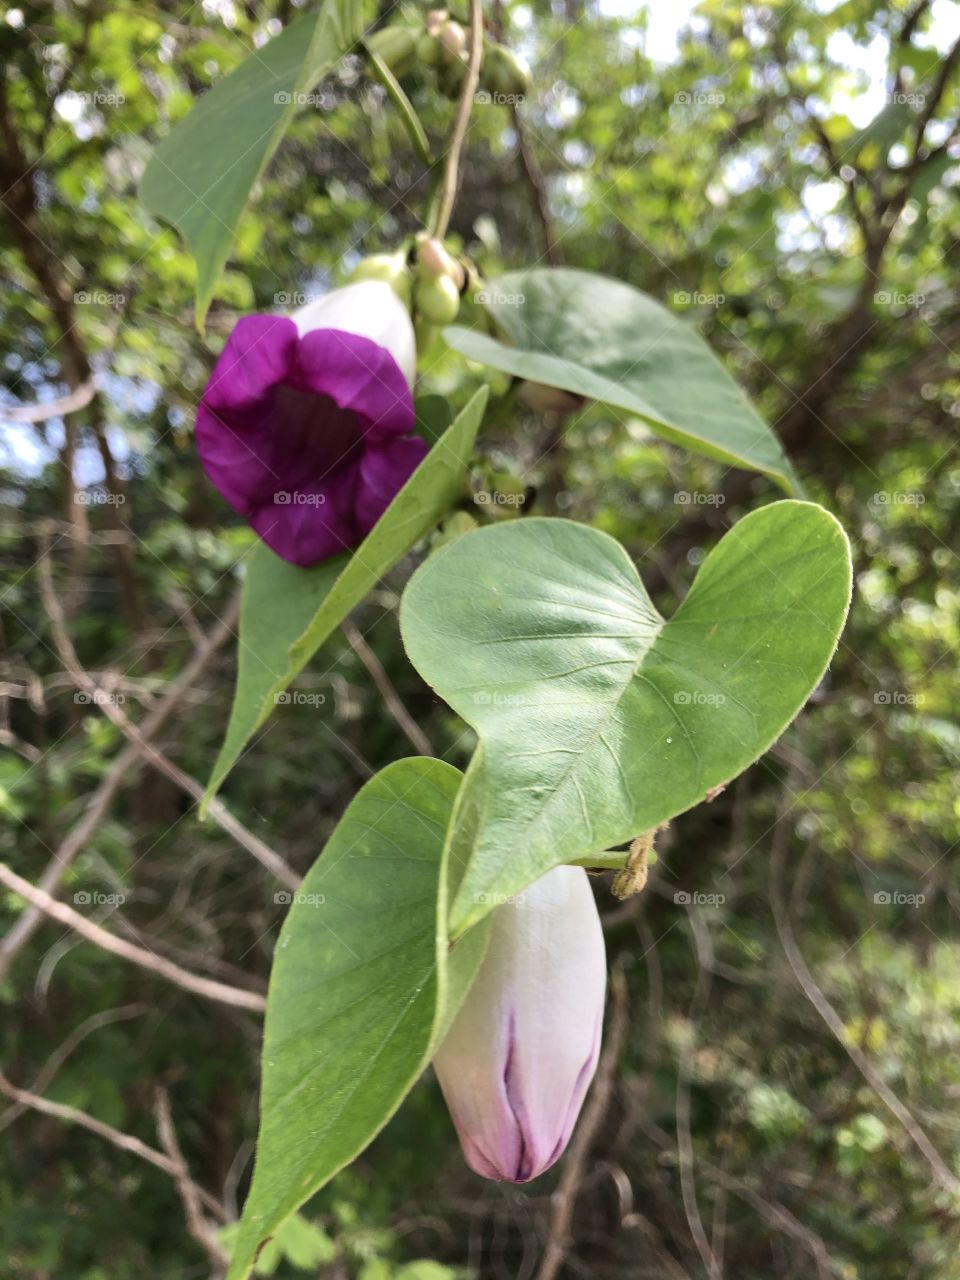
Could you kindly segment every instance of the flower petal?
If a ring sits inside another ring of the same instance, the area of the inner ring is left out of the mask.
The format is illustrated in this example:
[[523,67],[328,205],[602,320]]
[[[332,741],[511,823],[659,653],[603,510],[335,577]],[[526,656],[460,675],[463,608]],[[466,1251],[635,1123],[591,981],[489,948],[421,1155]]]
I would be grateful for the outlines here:
[[360,465],[360,480],[355,503],[355,510],[359,527],[364,535],[369,532],[428,452],[428,445],[420,436],[411,435],[368,444]]
[[325,295],[294,312],[292,318],[301,336],[320,328],[335,329],[367,338],[388,351],[403,373],[409,387],[414,387],[416,365],[416,348],[414,331],[409,313],[389,284],[382,281],[369,280],[355,282]]

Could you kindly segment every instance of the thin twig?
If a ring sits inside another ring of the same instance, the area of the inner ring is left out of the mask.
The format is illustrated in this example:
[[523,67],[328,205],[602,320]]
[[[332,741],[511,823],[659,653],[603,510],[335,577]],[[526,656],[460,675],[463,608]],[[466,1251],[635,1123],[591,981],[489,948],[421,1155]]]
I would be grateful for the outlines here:
[[[182,1204],[189,1233],[201,1246],[219,1269],[225,1269],[229,1265],[230,1257],[217,1240],[214,1230],[204,1217],[201,1206],[202,1189],[190,1179],[189,1170],[178,1141],[172,1118],[169,1097],[165,1090],[158,1087],[155,1092],[154,1113],[157,1130],[162,1146],[174,1169],[173,1175]],[[226,1210],[220,1210],[221,1221],[226,1218]]]
[[[171,1159],[134,1136],[117,1129],[74,1107],[53,1102],[15,1086],[0,1072],[0,1091],[14,1102],[67,1123],[75,1124],[96,1134],[123,1151],[137,1156],[175,1179],[180,1172]],[[196,1187],[196,1194],[205,1207],[220,1219],[225,1220],[226,1214],[222,1205],[204,1189]]]
[[0,883],[36,907],[46,916],[71,929],[86,940],[106,951],[160,976],[188,991],[236,1007],[262,1012],[266,1003],[262,995],[195,975],[164,958],[115,936],[21,877],[4,863],[0,863]]
[[[131,722],[120,706],[109,698],[103,698],[97,684],[81,665],[67,630],[65,618],[54,588],[50,560],[49,535],[41,537],[41,554],[38,564],[41,593],[50,622],[57,653],[77,687],[90,698],[133,744],[138,753],[171,781],[199,802],[204,796],[204,787],[187,774],[144,736],[138,726]],[[218,824],[280,881],[292,889],[298,888],[301,879],[282,857],[235,818],[219,799],[209,801],[207,812]]]
[[483,41],[483,17],[481,0],[471,0],[470,11],[470,41],[467,68],[448,149],[446,155],[444,171],[431,235],[441,241],[446,234],[455,203],[459,177],[460,156],[479,80]]
[[401,730],[420,755],[432,756],[436,754],[429,739],[407,710],[379,659],[350,618],[342,622],[342,629],[349,643],[371,677],[388,710]]
[[553,1207],[546,1249],[535,1280],[556,1280],[568,1251],[573,1211],[584,1178],[586,1162],[592,1145],[607,1110],[614,1086],[616,1069],[623,1046],[628,1020],[627,986],[622,970],[615,968],[611,975],[611,1010],[606,1044],[602,1053],[591,1095],[570,1146],[559,1185],[552,1199]]
[[[141,757],[140,746],[130,746],[120,753],[91,796],[83,814],[57,848],[51,861],[38,882],[38,887],[50,894],[55,893],[74,860],[89,843],[98,827],[105,818],[116,795]],[[233,633],[239,613],[239,595],[229,606],[222,619],[203,640],[179,675],[170,685],[159,704],[143,719],[138,731],[144,740],[149,740],[157,733],[177,707],[184,694],[202,675],[217,652]],[[0,942],[0,979],[4,976],[13,960],[33,934],[43,918],[42,912],[32,906],[24,911]]]

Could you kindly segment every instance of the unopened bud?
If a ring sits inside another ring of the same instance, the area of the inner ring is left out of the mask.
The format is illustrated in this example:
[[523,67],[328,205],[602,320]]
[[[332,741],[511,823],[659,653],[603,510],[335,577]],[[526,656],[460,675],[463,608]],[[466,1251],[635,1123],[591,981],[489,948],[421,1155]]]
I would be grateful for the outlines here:
[[493,908],[488,948],[474,982],[435,1057],[434,1066],[469,1166],[485,1178],[526,1183],[546,1170],[564,1153],[598,1061],[605,994],[606,968],[603,932],[587,876],[582,868],[563,866],[553,869],[520,894]]
[[455,56],[459,56],[465,48],[466,42],[466,34],[463,27],[455,21],[449,21],[440,29],[439,38],[441,43],[447,52]]
[[416,312],[430,323],[440,326],[452,323],[457,317],[460,306],[460,295],[457,286],[449,276],[421,278],[416,284],[414,296]]
[[417,257],[422,274],[434,278],[446,276],[453,280],[458,290],[463,287],[465,276],[464,270],[460,263],[451,255],[440,241],[431,237],[419,242]]
[[425,19],[425,28],[430,35],[436,36],[447,21],[449,16],[448,11],[440,9],[435,9],[427,12]]

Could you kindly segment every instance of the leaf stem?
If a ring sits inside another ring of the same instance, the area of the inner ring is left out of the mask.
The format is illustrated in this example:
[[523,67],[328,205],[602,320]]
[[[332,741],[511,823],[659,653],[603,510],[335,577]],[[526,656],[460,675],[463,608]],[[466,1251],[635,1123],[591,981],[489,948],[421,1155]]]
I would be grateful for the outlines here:
[[431,232],[436,239],[442,240],[446,234],[454,206],[458,182],[460,157],[478,83],[482,55],[483,23],[481,0],[471,0],[470,39],[467,73],[462,89],[449,147],[446,154],[443,177]]

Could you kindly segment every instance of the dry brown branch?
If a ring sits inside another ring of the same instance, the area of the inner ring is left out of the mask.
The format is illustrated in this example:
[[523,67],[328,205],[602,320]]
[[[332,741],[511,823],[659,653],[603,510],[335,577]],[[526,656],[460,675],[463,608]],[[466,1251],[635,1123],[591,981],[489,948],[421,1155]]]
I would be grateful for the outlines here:
[[[16,1103],[69,1124],[75,1124],[103,1138],[119,1149],[137,1156],[172,1177],[177,1178],[181,1171],[168,1156],[147,1145],[134,1136],[117,1129],[74,1107],[56,1103],[15,1086],[0,1072],[0,1091]],[[199,1200],[210,1212],[222,1219],[226,1217],[224,1208],[214,1197],[200,1187],[193,1188]]]
[[606,1045],[602,1053],[591,1095],[569,1148],[559,1185],[553,1197],[553,1206],[546,1249],[535,1280],[556,1280],[567,1254],[574,1207],[585,1175],[586,1163],[591,1147],[608,1108],[614,1087],[616,1070],[623,1046],[628,1020],[627,984],[622,971],[618,968],[611,973],[611,1008]]
[[[132,743],[138,754],[176,785],[189,794],[198,802],[203,798],[204,788],[145,738],[139,727],[129,720],[122,707],[109,698],[103,698],[100,688],[80,663],[66,627],[66,621],[53,584],[50,560],[49,534],[41,537],[41,555],[38,564],[41,593],[50,622],[58,656],[79,689],[88,696]],[[282,857],[240,823],[218,798],[209,802],[206,813],[280,881],[292,889],[299,887],[300,878]]]
[[371,677],[387,708],[398,726],[419,754],[429,756],[436,754],[429,739],[407,710],[380,661],[350,618],[341,623],[344,635]]
[[[115,797],[142,755],[139,746],[130,746],[120,753],[90,798],[82,816],[58,846],[50,863],[39,880],[38,887],[51,895],[55,892],[73,861],[87,845],[106,816]],[[138,730],[143,740],[150,740],[157,733],[177,707],[184,694],[202,675],[217,652],[233,633],[239,613],[239,596],[229,606],[222,619],[203,640],[177,678],[172,682],[158,705],[143,720]],[[4,975],[15,957],[33,934],[43,918],[41,910],[32,907],[25,910],[0,942],[0,979]]]
[[[189,1170],[178,1141],[173,1123],[168,1094],[164,1089],[157,1087],[154,1100],[154,1116],[161,1144],[173,1167],[173,1175],[183,1207],[189,1233],[208,1254],[219,1271],[229,1266],[229,1256],[217,1240],[214,1230],[202,1212],[202,1189],[190,1179]],[[226,1219],[226,1211],[222,1209],[219,1215],[222,1221]]]
[[65,396],[33,405],[13,406],[0,408],[0,416],[10,421],[21,423],[38,423],[79,411],[89,405],[97,391],[96,380],[90,379]]
[[86,940],[106,951],[158,975],[188,991],[236,1007],[262,1012],[266,1006],[263,995],[197,976],[164,958],[113,935],[18,875],[4,863],[0,863],[0,883],[36,907],[46,916],[71,929]]

